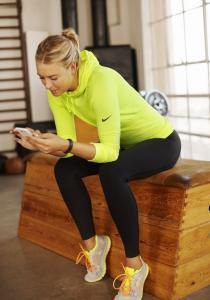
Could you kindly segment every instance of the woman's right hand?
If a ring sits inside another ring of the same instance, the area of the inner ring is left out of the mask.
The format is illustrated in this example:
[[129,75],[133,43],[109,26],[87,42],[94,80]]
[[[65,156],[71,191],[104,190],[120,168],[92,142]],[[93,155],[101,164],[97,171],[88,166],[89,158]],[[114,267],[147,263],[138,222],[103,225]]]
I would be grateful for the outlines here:
[[[14,131],[14,129],[12,129],[11,131],[10,129],[10,134],[11,132],[14,136],[14,140],[22,146],[27,149],[35,151],[38,151],[38,149],[31,144],[27,139],[28,138],[20,133],[21,132]],[[32,135],[37,137],[41,135],[42,134],[39,130],[35,130],[31,128],[26,127],[32,134]]]

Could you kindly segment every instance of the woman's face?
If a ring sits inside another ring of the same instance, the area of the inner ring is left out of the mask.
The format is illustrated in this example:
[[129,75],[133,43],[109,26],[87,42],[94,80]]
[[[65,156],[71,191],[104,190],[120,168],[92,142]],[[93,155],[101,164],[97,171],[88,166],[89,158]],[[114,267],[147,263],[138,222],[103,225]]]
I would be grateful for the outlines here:
[[66,68],[60,63],[54,63],[46,64],[39,62],[38,61],[36,65],[37,67],[37,73],[46,89],[50,91],[55,96],[59,96],[65,92],[69,90],[74,90],[76,89],[78,85],[77,72],[77,68],[76,63],[72,63],[68,68]]

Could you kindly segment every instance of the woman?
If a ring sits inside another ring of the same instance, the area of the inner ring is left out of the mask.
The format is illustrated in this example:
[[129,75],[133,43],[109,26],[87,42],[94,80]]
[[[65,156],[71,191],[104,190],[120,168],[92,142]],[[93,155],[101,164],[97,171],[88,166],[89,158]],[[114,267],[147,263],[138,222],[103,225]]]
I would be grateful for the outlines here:
[[[26,137],[16,134],[16,141],[26,148],[37,150],[62,157],[55,166],[55,176],[63,198],[80,232],[84,247],[78,257],[77,262],[84,256],[86,260],[87,272],[84,279],[89,282],[94,282],[102,279],[106,271],[106,258],[111,246],[111,242],[108,236],[97,236],[93,222],[90,198],[81,178],[95,174],[99,175],[108,206],[123,243],[126,257],[123,277],[124,279],[114,300],[141,300],[143,293],[143,286],[149,271],[149,267],[140,256],[139,247],[139,235],[138,212],[136,202],[128,184],[130,180],[144,178],[168,169],[174,166],[180,154],[181,146],[179,136],[168,121],[156,111],[114,70],[101,66],[95,56],[89,51],[80,51],[77,36],[73,30],[68,29],[63,31],[61,35],[49,36],[39,44],[36,55],[37,72],[43,84],[48,91],[49,104],[56,123],[57,135],[48,133],[44,134],[31,130],[33,137]],[[77,142],[75,130],[74,116],[78,117],[89,124],[97,127],[99,142],[83,143]]]

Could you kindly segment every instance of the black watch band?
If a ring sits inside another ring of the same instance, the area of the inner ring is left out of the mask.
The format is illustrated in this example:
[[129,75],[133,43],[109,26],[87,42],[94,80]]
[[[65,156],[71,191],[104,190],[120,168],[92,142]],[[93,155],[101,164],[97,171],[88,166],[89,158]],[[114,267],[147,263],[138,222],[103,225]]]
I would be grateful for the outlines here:
[[65,154],[70,153],[73,147],[73,143],[72,139],[67,139],[69,143],[68,148],[64,151],[63,151]]

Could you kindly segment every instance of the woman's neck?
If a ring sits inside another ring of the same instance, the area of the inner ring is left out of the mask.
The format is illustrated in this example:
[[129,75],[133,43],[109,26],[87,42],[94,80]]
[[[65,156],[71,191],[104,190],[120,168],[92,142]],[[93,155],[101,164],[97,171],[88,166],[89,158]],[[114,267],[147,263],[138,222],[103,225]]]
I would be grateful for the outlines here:
[[71,86],[68,90],[68,91],[72,91],[76,90],[79,84],[79,70],[78,70],[75,75]]

